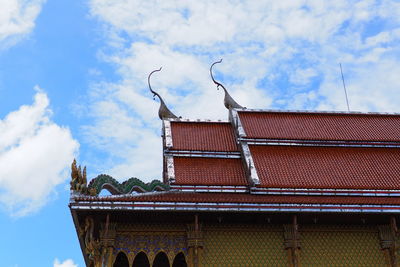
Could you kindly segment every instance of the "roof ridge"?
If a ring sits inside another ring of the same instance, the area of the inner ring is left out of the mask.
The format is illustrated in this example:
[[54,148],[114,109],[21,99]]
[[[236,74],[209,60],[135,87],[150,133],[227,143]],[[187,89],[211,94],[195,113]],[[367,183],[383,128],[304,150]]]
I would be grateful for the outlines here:
[[351,111],[336,111],[314,110],[297,110],[275,109],[244,109],[236,108],[234,109],[238,112],[251,112],[278,113],[287,113],[308,114],[322,114],[326,115],[328,114],[337,115],[335,114],[342,115],[379,115],[400,116],[400,113],[392,112],[373,112]]

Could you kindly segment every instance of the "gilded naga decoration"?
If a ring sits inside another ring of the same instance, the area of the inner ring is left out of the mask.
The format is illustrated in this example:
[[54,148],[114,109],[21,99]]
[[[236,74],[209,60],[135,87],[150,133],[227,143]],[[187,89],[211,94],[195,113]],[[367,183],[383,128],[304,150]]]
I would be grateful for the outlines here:
[[85,221],[84,226],[79,229],[79,235],[81,239],[83,236],[84,246],[84,250],[87,255],[89,259],[89,266],[100,266],[99,264],[101,261],[100,256],[101,258],[100,249],[101,245],[99,240],[94,238],[94,219],[89,216],[84,219],[86,220]]
[[113,195],[129,194],[134,191],[138,193],[152,192],[157,191],[167,191],[171,188],[167,185],[158,180],[154,180],[148,183],[144,183],[144,182],[137,178],[131,178],[121,183],[112,177],[108,175],[103,174],[99,175],[91,180],[88,185],[87,181],[86,168],[85,166],[82,171],[82,167],[77,165],[75,158],[71,166],[71,175],[70,190],[77,193],[83,195],[98,196],[102,189],[106,189]]
[[82,168],[84,169],[82,171],[80,164],[78,168],[75,158],[71,166],[71,183],[70,181],[71,188],[69,188],[73,191],[78,192],[83,194],[87,194],[88,193],[87,182],[86,171],[86,167]]
[[165,184],[158,180],[153,180],[152,182],[146,183],[142,182],[139,178],[131,178],[121,183],[109,175],[102,174],[91,180],[88,186],[90,195],[98,195],[102,189],[106,189],[113,195],[125,194],[129,194],[133,192],[141,193],[157,191],[169,191],[169,185]]
[[99,225],[98,221],[91,216],[86,216],[82,226],[79,226],[78,231],[79,238],[82,242],[84,252],[87,256],[88,261],[86,266],[95,267],[112,266],[112,262],[113,258],[112,254],[116,232],[116,223],[110,223],[109,213],[107,215],[105,225],[104,223]]
[[225,94],[224,99],[224,103],[225,107],[229,110],[233,108],[244,108],[240,105],[232,98],[227,90],[222,84],[215,80],[215,79],[212,72],[213,66],[222,62],[222,58],[221,60],[215,62],[211,65],[210,69],[210,73],[212,80],[217,86],[217,90],[219,90],[219,87],[223,87],[221,88],[223,89]]

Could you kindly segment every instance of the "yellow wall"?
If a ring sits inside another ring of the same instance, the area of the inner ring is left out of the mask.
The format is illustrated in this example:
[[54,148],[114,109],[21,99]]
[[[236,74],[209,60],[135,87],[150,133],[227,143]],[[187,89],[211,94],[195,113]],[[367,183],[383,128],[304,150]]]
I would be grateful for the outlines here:
[[380,248],[378,234],[376,227],[365,227],[359,226],[355,227],[343,226],[334,228],[326,226],[318,226],[312,227],[302,227],[301,232],[301,244],[300,261],[303,266],[389,266],[389,262]]
[[[203,225],[202,229],[203,235],[203,249],[200,254],[200,262],[203,267],[216,266],[220,267],[229,266],[289,266],[289,251],[284,249],[284,234],[282,225],[255,226],[251,225],[233,225],[219,224],[217,225]],[[300,240],[299,263],[301,267],[316,266],[389,266],[388,258],[380,248],[377,227],[371,226],[342,226],[300,225]],[[123,229],[118,230],[116,246],[121,248],[114,252],[125,251],[131,263],[135,255],[141,251],[145,251],[151,263],[158,251],[164,251],[172,262],[175,255],[181,251],[188,257],[186,247],[186,225],[151,225],[131,225]],[[135,248],[131,246],[141,246]]]
[[244,225],[240,227],[236,226],[212,227],[205,227],[204,232],[204,239],[203,266],[288,266],[288,261],[287,253],[283,248],[283,235],[282,228],[276,227],[257,227]]

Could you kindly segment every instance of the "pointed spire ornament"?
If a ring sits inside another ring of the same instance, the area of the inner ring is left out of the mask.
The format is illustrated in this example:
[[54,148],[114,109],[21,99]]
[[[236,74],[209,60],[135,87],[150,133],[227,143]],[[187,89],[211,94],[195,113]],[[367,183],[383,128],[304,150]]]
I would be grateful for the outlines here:
[[210,74],[213,81],[217,86],[217,89],[218,91],[221,86],[224,91],[225,95],[224,100],[224,104],[227,109],[238,108],[244,108],[236,102],[230,95],[227,90],[222,84],[215,80],[213,76],[212,69],[214,65],[222,62],[222,58],[221,60],[215,62],[211,65],[210,70]]
[[71,184],[70,190],[73,191],[78,192],[82,194],[87,194],[87,182],[86,171],[86,167],[83,168],[83,172],[81,166],[77,166],[76,159],[74,159],[72,164],[71,165],[71,179],[70,186]]
[[148,85],[150,90],[153,94],[153,98],[154,100],[156,95],[159,98],[160,102],[160,106],[158,114],[160,119],[162,120],[165,119],[174,119],[179,118],[171,112],[168,108],[163,100],[159,94],[152,89],[150,82],[150,78],[153,73],[161,71],[162,67],[160,67],[160,68],[151,72],[148,77]]

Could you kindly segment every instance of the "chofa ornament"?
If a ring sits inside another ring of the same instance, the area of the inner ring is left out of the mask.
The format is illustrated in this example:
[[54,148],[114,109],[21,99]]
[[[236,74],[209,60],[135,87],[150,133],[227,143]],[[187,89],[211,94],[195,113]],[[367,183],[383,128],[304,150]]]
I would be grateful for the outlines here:
[[213,63],[210,68],[210,74],[213,82],[217,85],[217,89],[219,89],[220,86],[223,89],[225,94],[224,99],[224,104],[227,109],[238,108],[244,108],[240,105],[232,98],[227,90],[220,82],[216,81],[213,75],[212,70],[214,65],[222,62],[222,59],[220,59],[220,60]]

